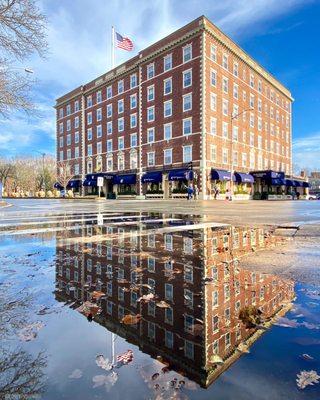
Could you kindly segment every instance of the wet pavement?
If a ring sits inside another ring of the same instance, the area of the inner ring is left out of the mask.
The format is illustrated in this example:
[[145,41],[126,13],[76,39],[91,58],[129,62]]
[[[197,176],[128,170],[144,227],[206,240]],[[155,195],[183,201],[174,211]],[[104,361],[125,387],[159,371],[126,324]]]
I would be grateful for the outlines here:
[[[199,212],[191,216],[179,213],[152,212],[105,210],[106,204],[84,202],[77,212],[70,202],[40,202],[36,203],[20,202],[0,217],[0,398],[9,399],[23,398],[62,399],[209,399],[319,399],[320,393],[320,288],[319,282],[306,282],[294,274],[283,275],[257,268],[246,260],[283,249],[293,240],[274,235],[274,229],[265,225],[228,223],[221,218]],[[300,209],[297,220],[311,211]]]

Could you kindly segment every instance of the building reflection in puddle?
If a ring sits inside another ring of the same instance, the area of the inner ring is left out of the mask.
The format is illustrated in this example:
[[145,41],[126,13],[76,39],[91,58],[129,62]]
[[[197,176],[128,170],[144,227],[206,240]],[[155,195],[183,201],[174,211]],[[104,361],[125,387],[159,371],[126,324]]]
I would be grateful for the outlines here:
[[60,301],[69,301],[75,309],[85,302],[95,303],[99,306],[97,314],[88,316],[115,334],[138,346],[141,351],[164,361],[172,369],[199,383],[203,387],[207,387],[243,353],[248,352],[251,344],[271,325],[276,315],[282,315],[289,309],[294,296],[294,282],[270,275],[248,271],[240,265],[242,256],[276,244],[276,238],[261,229],[200,222],[201,220],[187,221],[167,215],[159,214],[150,216],[115,218],[106,220],[100,214],[94,222],[75,225],[72,230],[67,230],[57,237],[56,280],[56,298]]

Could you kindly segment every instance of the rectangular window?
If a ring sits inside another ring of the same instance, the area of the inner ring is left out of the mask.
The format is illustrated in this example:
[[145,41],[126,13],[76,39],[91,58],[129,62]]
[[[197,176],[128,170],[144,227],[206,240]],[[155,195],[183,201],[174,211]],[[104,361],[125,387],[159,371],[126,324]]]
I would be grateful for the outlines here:
[[87,101],[87,107],[91,107],[92,105],[92,96],[88,96]]
[[154,101],[155,96],[154,85],[150,86],[147,89],[147,99],[148,103],[150,101]]
[[164,163],[165,165],[169,165],[172,164],[172,149],[165,149],[164,152]]
[[224,77],[223,76],[222,84],[223,92],[226,94],[228,94],[228,78]]
[[132,74],[130,77],[130,87],[131,89],[137,86],[137,74],[135,73],[136,74]]
[[155,152],[148,152],[147,155],[147,163],[148,167],[154,166],[155,164]]
[[67,131],[70,131],[71,129],[71,120],[67,120]]
[[210,107],[212,111],[216,111],[217,103],[217,95],[215,93],[211,93],[210,98]]
[[164,102],[164,117],[166,118],[172,116],[172,100],[171,100]]
[[92,113],[91,112],[87,114],[87,124],[92,124]]
[[222,64],[223,68],[228,69],[228,55],[224,53],[223,55]]
[[192,119],[190,118],[188,118],[183,120],[183,135],[188,135],[192,133]]
[[210,123],[210,132],[212,135],[216,135],[217,133],[217,119],[212,117],[211,116]]
[[125,81],[121,80],[119,81],[118,82],[118,94],[123,93],[124,91],[124,82]]
[[60,137],[59,140],[59,147],[63,147],[63,137]]
[[60,110],[59,108],[59,118],[63,118],[64,112],[62,107]]
[[130,144],[131,148],[133,148],[137,146],[137,134],[135,133],[133,134],[131,134],[130,137]]
[[118,121],[118,132],[122,132],[124,129],[124,118],[122,117],[123,118],[119,118]]
[[97,144],[97,154],[101,154],[102,152],[102,144],[103,143],[99,142]]
[[108,104],[107,107],[107,116],[108,118],[112,116],[112,104]]
[[102,137],[102,127],[103,126],[99,125],[96,127],[96,131],[97,137],[98,138]]
[[223,115],[228,116],[228,100],[224,99],[223,100],[222,105],[222,109]]
[[186,45],[188,46],[183,47],[183,63],[185,63],[191,60],[192,58],[192,45],[190,44]]
[[172,69],[172,54],[171,54],[164,56],[164,71],[168,71],[168,70]]
[[92,144],[89,144],[87,147],[87,154],[88,156],[92,156]]
[[155,139],[155,129],[153,128],[149,128],[147,131],[147,142],[149,143],[153,143]]
[[137,114],[131,114],[130,117],[130,128],[135,128],[137,125]]
[[229,123],[223,122],[222,127],[222,135],[224,138],[228,138],[229,134],[228,136],[228,124]]
[[102,100],[102,92],[100,91],[99,90],[96,94],[96,103],[100,103]]
[[135,94],[131,95],[130,96],[130,109],[132,109],[136,108],[137,104],[137,95]]
[[124,148],[124,137],[119,137],[118,140],[118,150],[123,150]]
[[97,121],[101,121],[102,117],[102,112],[101,108],[100,108],[96,110],[96,119]]
[[183,112],[189,111],[192,110],[192,94],[190,93],[183,96]]
[[210,50],[210,56],[211,60],[216,61],[217,57],[217,47],[215,45],[211,45]]
[[63,132],[63,123],[60,123],[59,126],[59,133],[62,134]]
[[67,145],[71,145],[71,134],[68,134],[67,137]]
[[170,140],[172,137],[172,125],[170,122],[169,124],[165,124],[164,127],[164,139],[166,140]]
[[75,132],[75,142],[76,144],[79,143],[79,132],[77,132],[79,131]]
[[237,126],[233,126],[233,128],[232,137],[234,141],[238,141],[238,128]]
[[147,122],[151,122],[154,121],[155,117],[154,110],[154,106],[150,107],[148,107],[147,110]]
[[92,140],[92,128],[88,128],[87,131],[87,140]]
[[234,76],[237,76],[238,78],[239,74],[239,67],[238,63],[234,63],[233,66],[233,72]]
[[164,83],[164,95],[167,95],[172,93],[172,78],[170,78],[172,77],[168,78],[163,81]]
[[79,117],[77,117],[79,116],[75,117],[74,124],[74,128],[77,128],[75,129],[79,128]]
[[186,163],[191,162],[192,160],[192,145],[186,145],[188,146],[183,146],[183,162]]
[[216,86],[217,82],[217,74],[215,70],[211,69],[210,74],[210,81],[212,86]]
[[238,85],[234,84],[233,89],[233,97],[236,99],[240,98],[239,97],[239,90]]
[[183,88],[190,87],[192,84],[192,70],[190,69],[191,70],[184,71],[183,74]]
[[118,101],[118,114],[120,114],[124,112],[124,101],[125,100],[121,99],[119,100]]
[[107,172],[109,172],[113,171],[113,161],[112,157],[113,156],[107,158]]
[[113,148],[112,143],[112,139],[108,139],[107,142],[107,153],[111,153]]
[[222,163],[224,164],[228,164],[228,149],[224,148],[222,150]]
[[112,86],[108,86],[107,89],[107,99],[110,99],[112,96]]
[[211,161],[216,162],[217,160],[217,149],[216,145],[210,145],[210,155]]
[[108,121],[107,124],[107,133],[108,135],[112,134],[112,121]]
[[150,79],[154,77],[155,73],[154,67],[154,63],[152,63],[148,65],[147,68],[147,79]]

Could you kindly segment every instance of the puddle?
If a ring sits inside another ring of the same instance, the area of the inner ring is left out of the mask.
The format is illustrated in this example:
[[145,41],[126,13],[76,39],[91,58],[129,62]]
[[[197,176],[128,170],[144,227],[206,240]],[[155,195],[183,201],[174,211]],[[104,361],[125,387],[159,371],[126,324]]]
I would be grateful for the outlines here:
[[205,399],[209,398],[238,399],[319,399],[320,387],[317,377],[320,373],[320,288],[248,268],[243,260],[253,253],[262,257],[265,249],[277,248],[287,239],[274,237],[268,230],[210,222],[199,216],[188,218],[177,215],[155,213],[97,214],[77,214],[25,216],[23,220],[2,220],[0,227],[0,337],[0,393],[3,398],[84,399],[158,399]]

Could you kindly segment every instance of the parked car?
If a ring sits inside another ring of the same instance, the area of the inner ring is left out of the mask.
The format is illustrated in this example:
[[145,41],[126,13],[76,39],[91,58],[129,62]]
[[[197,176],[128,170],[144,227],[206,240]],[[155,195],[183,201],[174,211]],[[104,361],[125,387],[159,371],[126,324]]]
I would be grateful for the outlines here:
[[320,194],[310,194],[305,198],[308,200],[320,200]]

